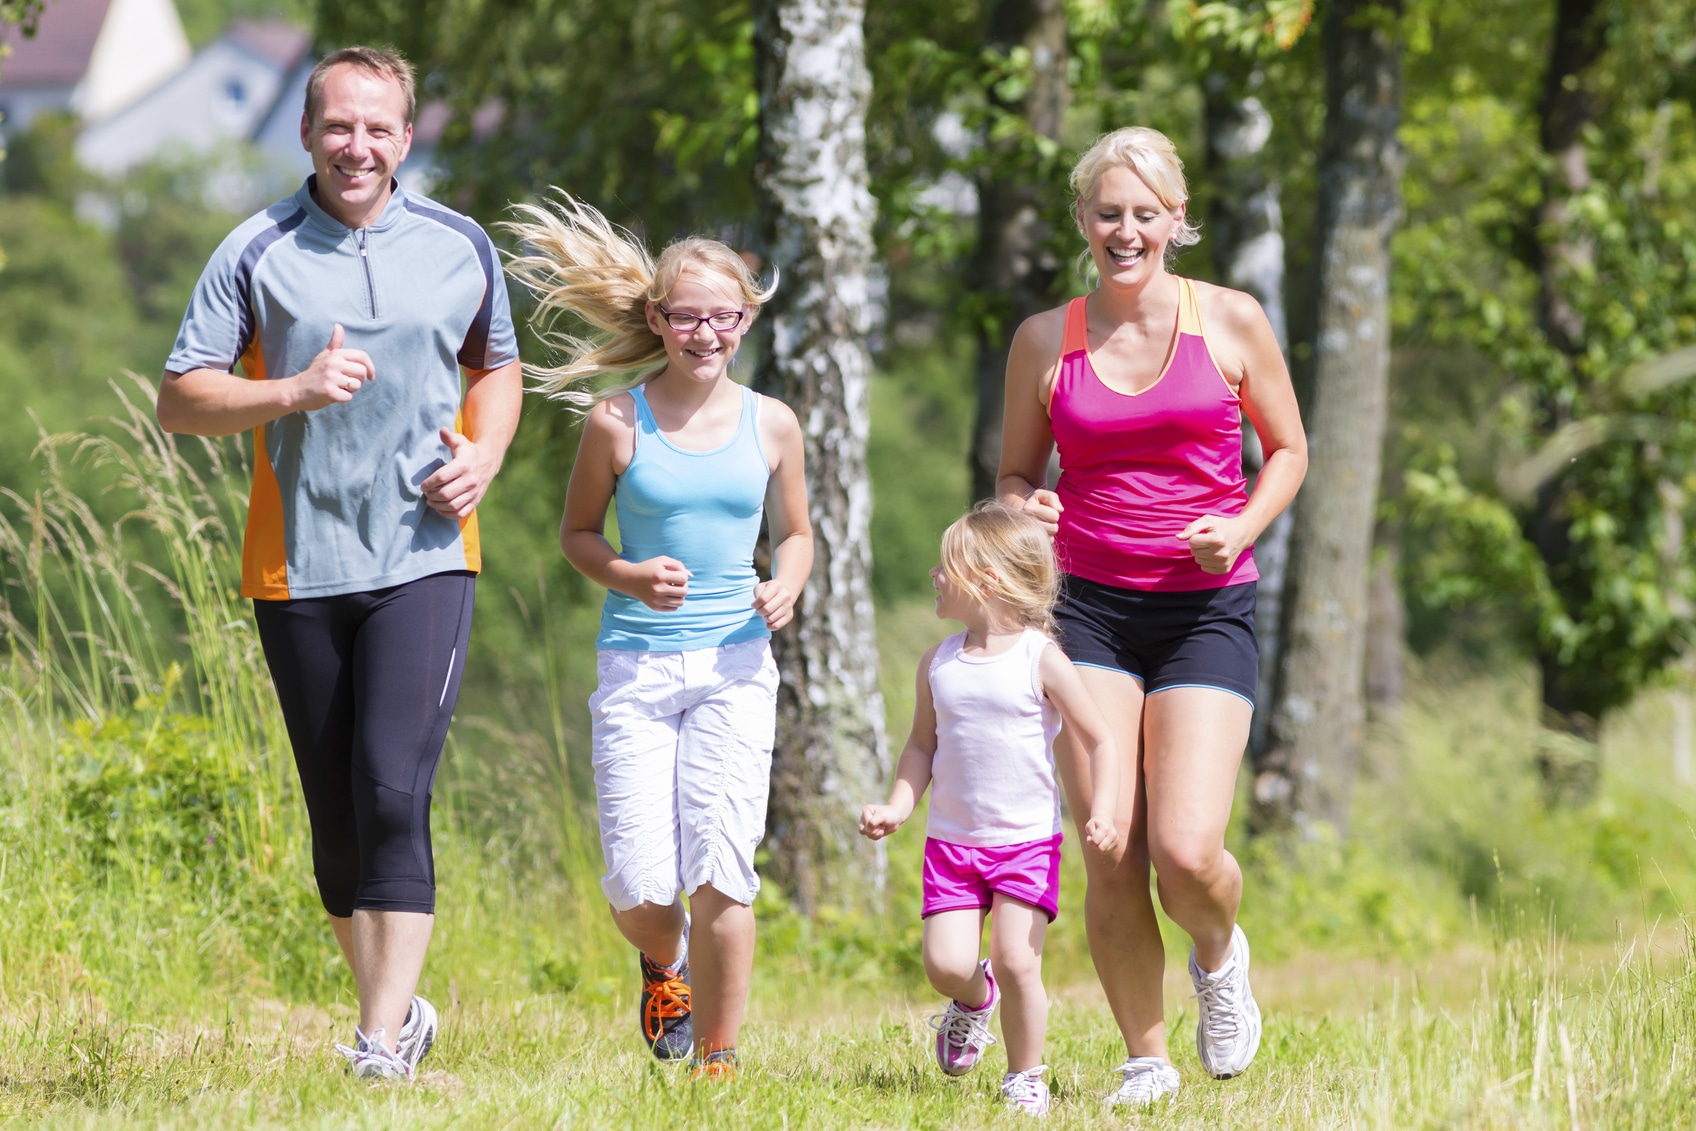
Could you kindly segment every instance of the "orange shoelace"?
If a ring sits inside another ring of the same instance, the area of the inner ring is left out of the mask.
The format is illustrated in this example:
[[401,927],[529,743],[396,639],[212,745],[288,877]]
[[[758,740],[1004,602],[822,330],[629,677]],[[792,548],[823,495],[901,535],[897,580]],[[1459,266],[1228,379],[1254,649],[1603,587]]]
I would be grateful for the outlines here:
[[738,1064],[733,1050],[728,1050],[730,1055],[722,1056],[714,1055],[693,1065],[690,1075],[691,1081],[734,1081],[738,1075]]
[[733,1062],[721,1061],[709,1061],[695,1068],[691,1074],[691,1081],[734,1081],[737,1077],[737,1067]]
[[648,997],[644,1020],[644,1031],[650,1043],[659,1040],[664,1031],[663,1021],[688,1016],[690,1009],[690,990],[688,985],[678,977],[673,976],[660,981],[648,981],[645,987]]

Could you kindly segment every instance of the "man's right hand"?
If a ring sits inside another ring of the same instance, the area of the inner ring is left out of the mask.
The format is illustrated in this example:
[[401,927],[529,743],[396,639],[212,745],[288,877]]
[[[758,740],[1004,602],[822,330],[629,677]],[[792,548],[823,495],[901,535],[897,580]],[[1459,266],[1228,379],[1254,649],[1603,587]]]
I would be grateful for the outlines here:
[[309,367],[294,377],[299,392],[298,409],[309,411],[318,409],[333,403],[346,403],[368,381],[375,380],[374,362],[364,350],[342,348],[346,333],[341,324],[335,324],[327,347],[316,355]]

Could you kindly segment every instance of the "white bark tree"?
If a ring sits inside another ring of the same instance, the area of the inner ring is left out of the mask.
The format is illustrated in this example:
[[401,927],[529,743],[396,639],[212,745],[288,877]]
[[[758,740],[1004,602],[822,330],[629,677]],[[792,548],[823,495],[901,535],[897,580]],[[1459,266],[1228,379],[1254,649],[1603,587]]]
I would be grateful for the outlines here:
[[864,0],[756,0],[755,27],[761,137],[756,176],[772,264],[782,271],[782,285],[768,312],[771,346],[761,361],[757,384],[793,407],[802,423],[816,555],[811,579],[796,608],[796,621],[773,641],[783,679],[768,829],[776,879],[809,913],[823,904],[854,904],[882,887],[882,850],[856,835],[859,808],[885,791],[888,763],[873,622],[869,528],[872,504],[867,459],[875,204],[869,186],[864,123],[872,87],[864,55]]
[[1374,522],[1389,386],[1391,236],[1401,217],[1400,178],[1404,159],[1397,139],[1401,97],[1399,31],[1402,0],[1334,0],[1326,9],[1323,31],[1327,108],[1319,171],[1319,279],[1311,402],[1307,408],[1310,454],[1307,485],[1295,504],[1292,553],[1286,588],[1285,644],[1273,702],[1272,745],[1255,769],[1256,823],[1328,824],[1344,829],[1365,726],[1364,671]]

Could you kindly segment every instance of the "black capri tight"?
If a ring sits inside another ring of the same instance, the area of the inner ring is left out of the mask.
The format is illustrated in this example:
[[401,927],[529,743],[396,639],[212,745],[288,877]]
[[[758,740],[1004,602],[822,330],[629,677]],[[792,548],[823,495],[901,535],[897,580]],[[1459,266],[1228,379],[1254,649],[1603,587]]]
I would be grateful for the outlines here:
[[254,602],[257,628],[290,738],[310,820],[315,874],[323,906],[332,916],[349,917],[355,909],[431,913],[435,904],[435,879],[428,817],[434,778],[461,681],[473,611],[475,576],[466,572],[441,573],[380,590],[327,597]]

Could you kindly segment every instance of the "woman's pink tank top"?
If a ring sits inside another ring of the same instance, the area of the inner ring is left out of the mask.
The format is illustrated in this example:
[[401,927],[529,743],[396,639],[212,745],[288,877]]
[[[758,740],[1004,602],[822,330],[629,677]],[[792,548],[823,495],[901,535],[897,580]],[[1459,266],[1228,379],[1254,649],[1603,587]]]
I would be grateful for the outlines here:
[[1084,297],[1067,306],[1060,367],[1050,398],[1049,412],[1062,470],[1056,489],[1063,506],[1056,543],[1057,562],[1065,572],[1101,584],[1141,590],[1196,591],[1258,580],[1251,550],[1245,550],[1227,574],[1208,574],[1195,562],[1187,543],[1176,537],[1193,519],[1209,514],[1233,518],[1245,507],[1240,402],[1213,359],[1206,342],[1193,282],[1181,277],[1176,347],[1166,368],[1151,387],[1129,396],[1103,385],[1090,361]]

